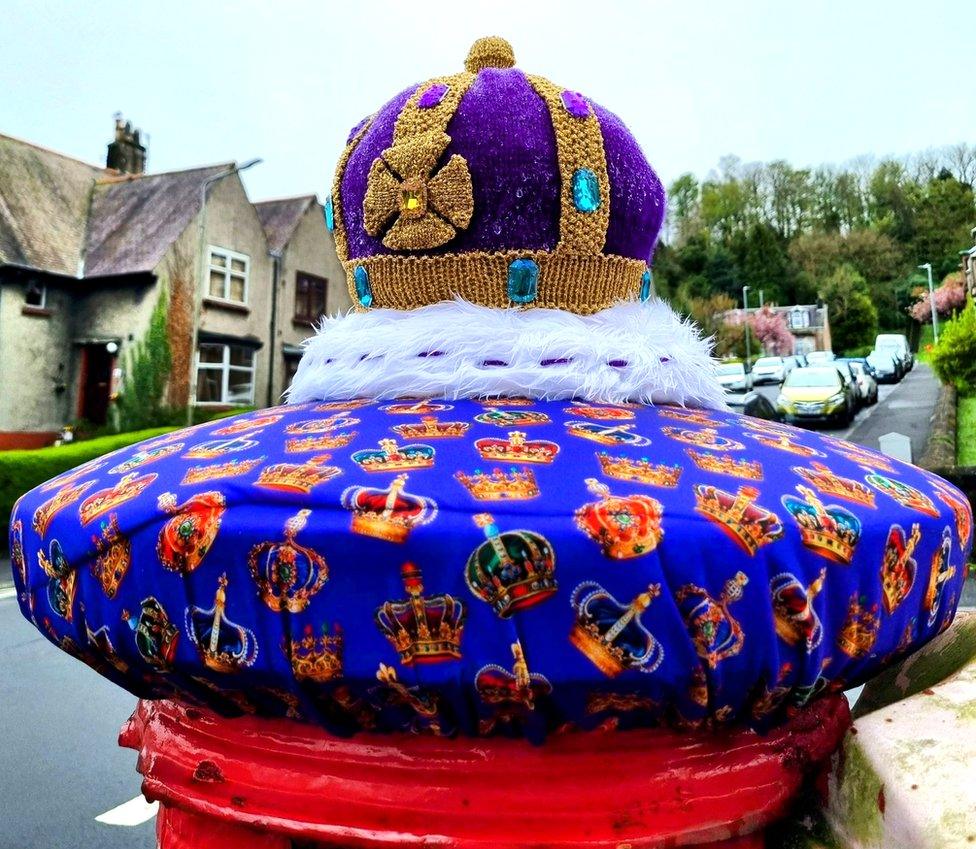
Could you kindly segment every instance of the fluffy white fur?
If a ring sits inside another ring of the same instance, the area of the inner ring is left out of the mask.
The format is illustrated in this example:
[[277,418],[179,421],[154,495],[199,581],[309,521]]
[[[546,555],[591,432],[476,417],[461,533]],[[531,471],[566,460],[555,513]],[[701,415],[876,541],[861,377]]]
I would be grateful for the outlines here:
[[[551,309],[493,309],[458,300],[431,305],[407,312],[379,309],[324,319],[316,335],[305,342],[305,350],[287,400],[291,403],[354,398],[387,399],[407,396],[449,399],[503,395],[519,395],[548,399],[580,398],[594,402],[671,403],[724,410],[723,390],[717,382],[707,340],[703,340],[695,326],[681,318],[663,302],[623,302],[589,317]],[[505,365],[486,365],[486,361],[498,361]]]

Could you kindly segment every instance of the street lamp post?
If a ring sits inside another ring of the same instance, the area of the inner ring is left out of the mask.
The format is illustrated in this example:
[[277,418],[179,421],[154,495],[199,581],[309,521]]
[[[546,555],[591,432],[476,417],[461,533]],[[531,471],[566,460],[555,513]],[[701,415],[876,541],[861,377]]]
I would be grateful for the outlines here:
[[934,299],[934,293],[932,271],[932,267],[931,263],[925,263],[917,267],[927,271],[928,286],[930,298],[930,304],[933,327],[934,343],[938,344],[938,335],[937,314]]
[[746,355],[746,371],[748,371],[750,359],[751,359],[749,323],[748,310],[748,304],[747,297],[750,286],[744,285],[742,291],[745,320],[745,333]]
[[235,165],[206,179],[201,186],[199,222],[198,228],[199,236],[198,248],[200,260],[198,265],[199,275],[195,288],[191,338],[191,347],[189,355],[189,378],[186,420],[187,425],[192,425],[197,392],[196,369],[198,353],[198,340],[204,281],[207,266],[206,233],[206,206],[207,192],[211,184],[233,174],[238,173],[264,161],[260,158],[254,158],[241,165]]

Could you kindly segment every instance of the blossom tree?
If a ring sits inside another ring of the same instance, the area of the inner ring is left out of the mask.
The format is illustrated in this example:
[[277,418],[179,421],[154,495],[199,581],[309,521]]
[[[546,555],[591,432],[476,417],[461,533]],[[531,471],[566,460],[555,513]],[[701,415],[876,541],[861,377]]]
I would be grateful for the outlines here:
[[764,306],[753,315],[750,322],[752,331],[767,353],[781,356],[791,354],[794,349],[795,340],[788,327],[785,314],[777,311],[768,306]]
[[[960,271],[952,274],[947,275],[940,286],[934,290],[934,298],[935,310],[940,317],[946,317],[954,314],[966,304],[966,290],[963,275]],[[930,323],[932,317],[929,292],[924,291],[916,302],[909,309],[910,316],[920,323]]]

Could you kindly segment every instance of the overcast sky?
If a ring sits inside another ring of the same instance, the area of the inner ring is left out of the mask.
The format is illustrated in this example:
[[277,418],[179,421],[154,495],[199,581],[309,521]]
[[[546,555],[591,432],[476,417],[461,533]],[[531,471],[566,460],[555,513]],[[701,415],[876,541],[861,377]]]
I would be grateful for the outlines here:
[[783,158],[797,165],[843,162],[861,154],[902,154],[960,141],[976,142],[976,12],[972,0],[886,0],[667,2],[498,0],[441,2],[366,0],[291,2],[284,0],[121,2],[114,0],[0,0],[0,131],[100,164],[118,110],[149,134],[149,169],[159,171],[258,156],[265,161],[245,176],[252,200],[316,192],[324,199],[347,129],[410,83],[461,70],[469,44],[478,36],[497,33],[512,41],[519,67],[586,94],[623,117],[666,182],[687,170],[703,176],[730,152],[747,161]]

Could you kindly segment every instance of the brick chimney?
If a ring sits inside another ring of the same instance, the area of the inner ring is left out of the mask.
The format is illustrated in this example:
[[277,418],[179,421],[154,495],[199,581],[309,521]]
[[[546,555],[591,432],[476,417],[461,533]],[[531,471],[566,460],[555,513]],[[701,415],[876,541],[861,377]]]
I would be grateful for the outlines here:
[[107,155],[106,164],[108,168],[113,169],[125,174],[143,174],[145,170],[147,150],[140,140],[140,130],[132,127],[131,122],[123,120],[121,113],[117,113],[115,117],[115,140],[107,146]]

